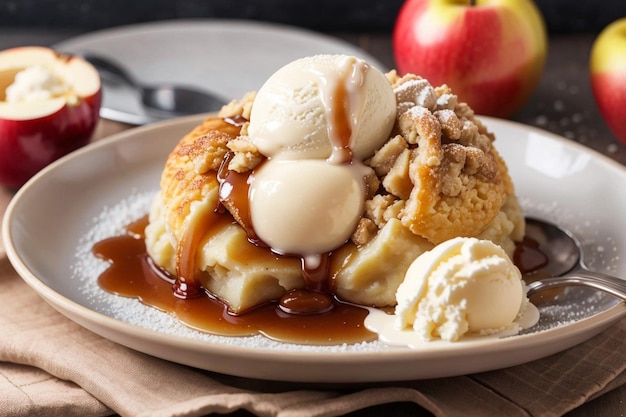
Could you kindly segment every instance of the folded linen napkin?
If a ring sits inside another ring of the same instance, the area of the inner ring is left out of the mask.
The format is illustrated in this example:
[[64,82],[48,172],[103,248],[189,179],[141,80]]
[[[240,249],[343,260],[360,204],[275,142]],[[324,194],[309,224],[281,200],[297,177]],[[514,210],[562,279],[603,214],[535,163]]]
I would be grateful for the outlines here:
[[438,417],[469,415],[478,417],[503,416],[560,416],[593,398],[626,383],[626,319],[588,341],[561,353],[530,363],[506,369],[467,376],[429,380],[356,386],[320,386],[251,380],[210,373],[169,362],[134,351],[95,335],[57,313],[21,280],[6,258],[0,255],[0,382],[0,416],[102,416],[116,413],[125,416],[196,416],[245,410],[259,416],[337,416],[376,405],[398,403],[415,403]]

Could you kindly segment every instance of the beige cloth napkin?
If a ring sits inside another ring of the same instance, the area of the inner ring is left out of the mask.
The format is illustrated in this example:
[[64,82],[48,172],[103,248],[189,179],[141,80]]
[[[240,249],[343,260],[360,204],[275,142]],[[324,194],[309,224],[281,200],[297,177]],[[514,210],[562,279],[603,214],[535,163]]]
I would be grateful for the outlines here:
[[417,404],[439,417],[467,416],[484,417],[560,416],[589,400],[626,382],[626,319],[598,336],[566,351],[531,363],[502,370],[468,376],[411,382],[328,387],[252,380],[209,373],[161,360],[129,349],[102,338],[84,329],[57,313],[21,280],[6,258],[0,253],[0,382],[0,416],[103,416],[115,413],[125,416],[194,416],[245,410],[259,416],[336,416],[379,404],[410,402]]

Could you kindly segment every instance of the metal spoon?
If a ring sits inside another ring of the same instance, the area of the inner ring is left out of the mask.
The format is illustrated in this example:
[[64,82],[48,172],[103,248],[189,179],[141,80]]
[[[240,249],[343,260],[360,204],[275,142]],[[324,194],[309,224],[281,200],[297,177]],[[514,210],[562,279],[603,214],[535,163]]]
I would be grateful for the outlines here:
[[143,107],[147,114],[153,118],[158,120],[194,114],[213,112],[221,108],[225,101],[211,93],[190,87],[168,84],[161,84],[149,86],[141,84],[118,64],[106,58],[92,54],[83,54],[84,59],[91,63],[102,75],[112,77],[134,89],[139,93]]
[[530,282],[527,286],[528,297],[541,291],[552,288],[568,286],[585,286],[594,288],[608,293],[623,300],[626,300],[626,280],[600,273],[591,271],[585,266],[582,260],[582,245],[572,233],[546,221],[533,218],[526,218],[527,236],[539,243],[541,249],[550,261],[545,265],[532,273],[550,277]]

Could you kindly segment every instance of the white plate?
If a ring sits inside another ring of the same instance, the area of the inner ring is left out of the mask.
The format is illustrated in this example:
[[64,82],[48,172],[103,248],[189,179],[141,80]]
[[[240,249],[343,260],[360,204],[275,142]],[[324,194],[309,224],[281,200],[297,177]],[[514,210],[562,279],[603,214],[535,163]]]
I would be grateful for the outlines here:
[[[282,66],[298,58],[318,54],[348,54],[362,58],[383,71],[389,70],[362,49],[342,40],[303,29],[273,24],[246,21],[201,19],[203,20],[177,20],[130,25],[93,32],[64,41],[53,46],[56,50],[77,54],[92,52],[112,59],[124,65],[136,79],[148,84],[163,82],[190,85],[205,89],[228,99],[242,97],[246,92],[258,90],[266,79]],[[142,109],[137,94],[126,86],[103,82],[103,102],[101,116],[108,119],[133,124],[144,124],[151,121]]]
[[[133,201],[132,196],[148,195],[158,187],[160,172],[167,155],[181,136],[201,120],[197,117],[190,117],[134,129],[81,149],[44,169],[16,194],[6,212],[3,227],[3,236],[9,258],[23,279],[56,309],[79,324],[109,339],[145,353],[173,361],[213,371],[245,377],[306,382],[356,382],[401,380],[440,377],[491,370],[523,363],[552,354],[588,339],[626,315],[626,307],[611,297],[575,291],[566,294],[558,306],[544,311],[543,331],[494,340],[476,338],[458,343],[435,342],[417,350],[387,346],[377,342],[348,346],[325,347],[288,345],[270,341],[260,336],[249,338],[219,337],[195,332],[185,328],[165,314],[144,306],[136,301],[106,294],[97,287],[96,276],[76,268],[76,251],[103,213],[116,216],[116,207]],[[617,255],[626,248],[626,223],[621,220],[626,201],[626,168],[575,143],[539,130],[506,121],[483,118],[499,139],[495,143],[507,162],[522,202],[529,214],[540,216],[572,228],[582,240],[588,252],[587,261],[596,269],[626,277],[626,258]],[[120,224],[129,223],[131,218],[119,218]],[[101,231],[90,236],[96,239]]]

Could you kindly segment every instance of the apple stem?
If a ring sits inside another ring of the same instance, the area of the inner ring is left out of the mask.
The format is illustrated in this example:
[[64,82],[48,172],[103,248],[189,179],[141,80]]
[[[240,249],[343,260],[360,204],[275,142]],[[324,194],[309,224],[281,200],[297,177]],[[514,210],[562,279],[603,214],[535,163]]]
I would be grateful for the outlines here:
[[476,6],[476,0],[470,0],[470,6]]

